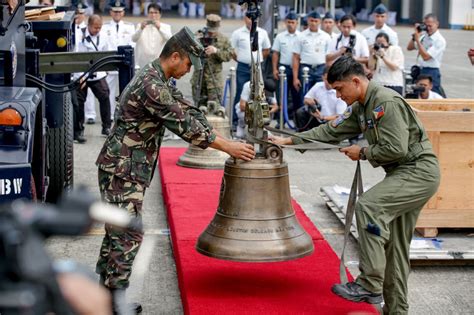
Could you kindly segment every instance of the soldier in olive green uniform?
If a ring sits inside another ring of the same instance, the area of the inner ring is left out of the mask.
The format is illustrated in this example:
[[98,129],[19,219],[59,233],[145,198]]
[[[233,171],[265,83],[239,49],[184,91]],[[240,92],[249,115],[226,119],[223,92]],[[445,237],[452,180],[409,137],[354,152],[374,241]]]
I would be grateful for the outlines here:
[[206,29],[197,32],[197,37],[205,47],[205,59],[203,59],[203,73],[195,69],[191,80],[193,97],[196,106],[206,106],[208,101],[212,101],[221,102],[223,88],[222,63],[230,61],[232,57],[232,49],[230,41],[222,34],[218,32],[220,26],[221,18],[215,14],[209,14],[206,18]]
[[[352,106],[335,121],[297,135],[321,141],[336,143],[363,133],[370,146],[361,148],[355,144],[340,150],[353,160],[366,159],[374,167],[382,166],[386,172],[386,178],[363,194],[356,205],[357,226],[359,235],[360,269],[361,273],[354,282],[334,285],[333,292],[350,301],[363,301],[375,304],[382,303],[382,293],[386,304],[384,311],[391,314],[408,314],[407,287],[409,268],[409,249],[417,218],[423,206],[437,190],[440,176],[438,162],[424,128],[406,101],[397,93],[368,81],[365,77],[363,67],[350,57],[340,57],[329,70],[328,80],[341,98]],[[299,137],[284,138],[273,137],[272,141],[278,144],[299,144],[303,142]]]
[[[210,147],[226,152],[232,156],[246,160],[252,159],[254,155],[253,147],[247,144],[229,141],[223,138],[214,131],[200,111],[193,107],[172,84],[171,78],[178,79],[190,71],[191,62],[196,68],[200,68],[200,57],[204,49],[186,26],[167,42],[159,58],[144,67],[128,85],[122,94],[115,124],[105,142],[96,162],[99,169],[99,185],[102,197],[107,202],[127,210],[131,216],[141,219],[142,204],[145,191],[150,184],[164,133],[166,127],[186,141],[204,149]],[[131,229],[125,230],[106,225],[106,232],[95,271],[100,275],[101,281],[113,294],[115,311],[121,313],[117,309],[119,304],[124,300],[125,290],[128,286],[133,263],[143,238],[143,232]],[[141,306],[137,304],[131,306],[137,312],[141,312]]]

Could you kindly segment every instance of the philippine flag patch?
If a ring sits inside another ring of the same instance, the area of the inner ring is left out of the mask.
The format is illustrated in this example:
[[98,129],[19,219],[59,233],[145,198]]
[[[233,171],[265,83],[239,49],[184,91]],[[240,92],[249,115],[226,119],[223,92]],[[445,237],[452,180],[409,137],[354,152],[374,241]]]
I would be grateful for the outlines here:
[[375,120],[379,120],[380,118],[384,116],[384,109],[382,105],[380,105],[373,110],[373,111],[375,119]]

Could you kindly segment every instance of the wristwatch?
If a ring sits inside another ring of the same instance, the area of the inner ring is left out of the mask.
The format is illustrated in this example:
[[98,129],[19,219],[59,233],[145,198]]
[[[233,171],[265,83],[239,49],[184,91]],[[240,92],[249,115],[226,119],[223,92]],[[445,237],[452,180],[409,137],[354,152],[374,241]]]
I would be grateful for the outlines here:
[[359,152],[359,159],[361,160],[365,160],[367,159],[366,154],[367,147],[362,147]]

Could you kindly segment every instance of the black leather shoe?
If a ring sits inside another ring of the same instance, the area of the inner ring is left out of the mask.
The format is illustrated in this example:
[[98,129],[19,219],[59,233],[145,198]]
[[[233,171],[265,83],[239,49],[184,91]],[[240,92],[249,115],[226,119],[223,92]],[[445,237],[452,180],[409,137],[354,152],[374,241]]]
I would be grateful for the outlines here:
[[382,294],[376,294],[369,291],[365,289],[361,286],[355,282],[349,282],[345,284],[337,284],[332,287],[332,292],[341,297],[347,300],[357,302],[366,302],[372,304],[379,304],[383,302]]
[[88,118],[86,122],[88,124],[95,124],[95,119],[91,118]]
[[87,140],[83,134],[78,134],[74,136],[74,141],[75,141],[80,144],[82,144],[86,142]]
[[102,128],[101,134],[107,136],[110,134],[110,129],[108,128]]

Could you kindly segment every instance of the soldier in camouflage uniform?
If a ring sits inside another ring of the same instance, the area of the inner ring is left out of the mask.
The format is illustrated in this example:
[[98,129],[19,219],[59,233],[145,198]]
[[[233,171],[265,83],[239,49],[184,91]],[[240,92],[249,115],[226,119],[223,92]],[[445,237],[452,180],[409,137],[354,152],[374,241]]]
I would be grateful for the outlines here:
[[[334,285],[332,289],[334,293],[348,300],[378,304],[385,300],[384,313],[395,314],[408,314],[407,285],[410,266],[409,261],[409,248],[417,219],[423,206],[434,194],[439,186],[440,174],[438,162],[426,132],[408,103],[397,93],[367,80],[362,66],[350,57],[345,56],[338,59],[329,70],[328,81],[346,103],[352,105],[338,119],[297,135],[308,138],[328,142],[337,142],[363,133],[369,144],[369,147],[350,146],[339,150],[353,160],[367,160],[374,167],[382,166],[386,172],[386,178],[364,193],[357,202],[355,211],[359,236],[360,274],[354,282]],[[299,137],[284,138],[273,137],[272,141],[279,144],[299,144],[303,142]]]
[[[103,200],[127,210],[130,215],[141,221],[142,204],[145,191],[151,182],[164,133],[165,127],[186,141],[204,149],[210,147],[223,151],[236,158],[250,161],[254,156],[254,151],[251,145],[227,140],[216,133],[201,112],[192,106],[172,84],[171,78],[178,79],[190,71],[191,63],[196,68],[200,67],[200,57],[204,49],[186,26],[167,42],[159,58],[145,66],[131,81],[122,94],[115,124],[97,159],[99,186]],[[117,305],[125,299],[125,290],[128,286],[133,264],[143,238],[143,232],[129,229],[125,230],[106,225],[105,234],[96,268],[102,282],[113,294],[115,311],[119,313]],[[141,305],[136,304],[131,306],[137,312],[141,311]]]
[[[195,70],[191,79],[193,98],[196,106],[206,106],[207,101],[214,101],[221,103],[223,87],[222,67],[222,63],[230,61],[232,57],[232,49],[230,41],[222,34],[218,32],[220,26],[221,18],[215,14],[210,14],[206,16],[206,28],[197,32],[197,37],[205,47],[205,55],[202,77],[201,81],[201,71]],[[200,92],[196,90],[200,88]]]

